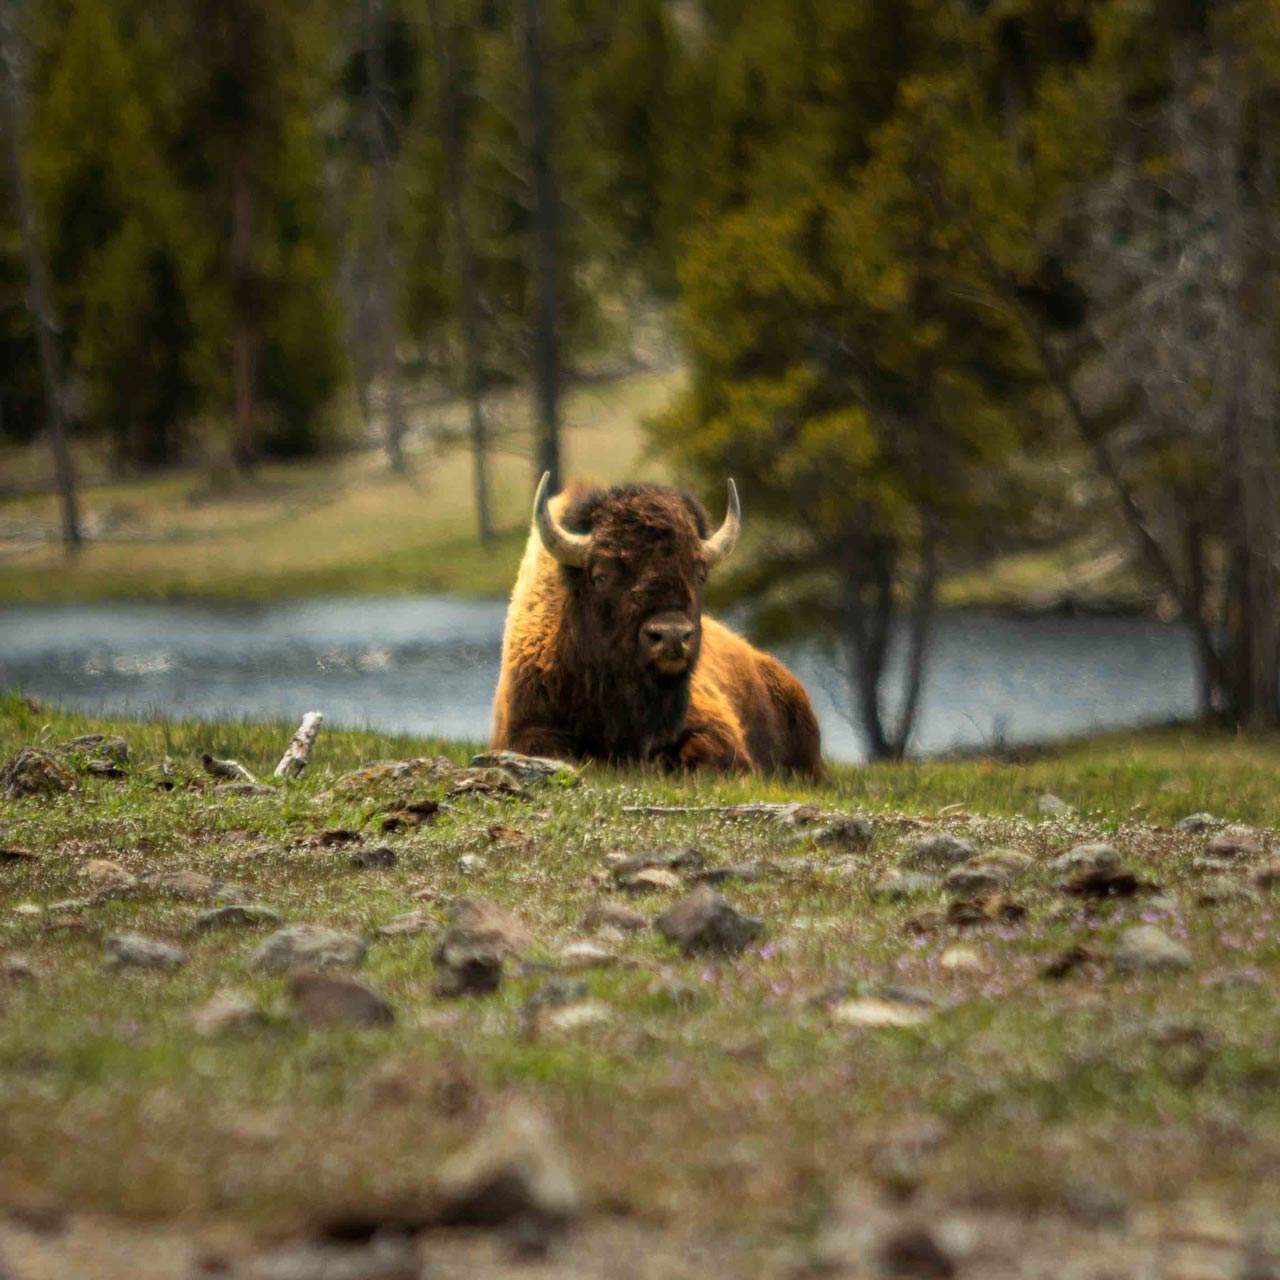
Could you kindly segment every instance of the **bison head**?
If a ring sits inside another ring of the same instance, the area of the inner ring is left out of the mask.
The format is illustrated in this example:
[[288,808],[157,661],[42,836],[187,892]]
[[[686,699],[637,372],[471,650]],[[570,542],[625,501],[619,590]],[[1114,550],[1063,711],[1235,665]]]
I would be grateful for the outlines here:
[[728,481],[728,512],[719,530],[708,536],[707,517],[701,505],[681,491],[653,485],[629,485],[596,492],[564,512],[562,522],[551,513],[548,503],[549,476],[544,474],[535,498],[534,522],[544,548],[565,567],[574,609],[599,657],[615,670],[620,666],[638,670],[651,685],[686,685],[698,660],[701,637],[701,601],[707,573],[731,553],[740,533],[740,508],[735,484]]

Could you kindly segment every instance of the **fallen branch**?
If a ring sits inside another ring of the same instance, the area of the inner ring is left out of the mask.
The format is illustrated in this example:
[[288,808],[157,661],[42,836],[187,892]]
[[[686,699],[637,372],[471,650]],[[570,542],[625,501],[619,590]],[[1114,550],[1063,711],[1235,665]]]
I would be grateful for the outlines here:
[[284,754],[274,771],[274,777],[295,778],[301,774],[307,764],[324,716],[318,711],[312,711],[305,714],[298,729],[295,733]]

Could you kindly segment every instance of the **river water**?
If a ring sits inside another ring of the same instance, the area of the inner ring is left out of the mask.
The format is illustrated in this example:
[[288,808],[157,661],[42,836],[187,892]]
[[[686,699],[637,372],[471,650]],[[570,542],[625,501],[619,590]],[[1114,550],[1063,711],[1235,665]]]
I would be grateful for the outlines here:
[[[334,598],[257,605],[137,603],[0,605],[0,689],[18,689],[70,707],[127,716],[296,718],[309,709],[323,710],[328,723],[476,740],[487,736],[506,602],[426,597]],[[914,749],[922,753],[1032,741],[1099,728],[1140,725],[1190,715],[1194,708],[1193,653],[1183,630],[1143,618],[1016,617],[965,610],[938,617]],[[794,645],[777,651],[808,685],[818,711],[828,757],[853,761],[862,758],[862,746],[847,717],[847,690],[835,664],[813,645]]]

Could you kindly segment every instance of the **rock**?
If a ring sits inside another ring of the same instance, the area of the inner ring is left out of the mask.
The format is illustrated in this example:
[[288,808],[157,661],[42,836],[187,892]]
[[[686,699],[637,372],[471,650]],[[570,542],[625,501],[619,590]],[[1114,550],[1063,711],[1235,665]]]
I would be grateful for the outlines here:
[[395,867],[399,861],[397,852],[388,845],[381,845],[371,848],[358,850],[350,855],[349,862],[352,867],[362,869],[385,869]]
[[94,886],[100,892],[108,893],[125,891],[137,885],[137,877],[112,860],[104,859],[91,859],[78,869],[78,877]]
[[493,946],[483,942],[473,942],[451,936],[447,931],[433,953],[436,969],[436,977],[432,988],[435,994],[446,997],[457,997],[486,994],[495,990],[502,984],[504,956]]
[[78,737],[59,744],[56,750],[61,754],[77,755],[113,765],[122,770],[128,765],[130,756],[128,745],[122,737],[112,735],[92,734]]
[[355,966],[363,960],[366,949],[364,942],[356,935],[321,926],[302,924],[279,930],[264,939],[251,955],[249,963],[252,968],[272,972],[283,971],[300,966],[320,968]]
[[524,955],[533,941],[531,934],[517,917],[482,898],[465,896],[453,899],[449,908],[449,923],[433,954],[437,972],[434,989],[437,994],[450,997],[482,994],[496,990],[502,981],[504,960]]
[[491,1117],[471,1142],[443,1163],[436,1184],[441,1220],[449,1225],[496,1226],[522,1218],[532,1218],[550,1225],[561,1225],[573,1219],[581,1211],[581,1196],[567,1156],[554,1129],[545,1114],[521,1102],[513,1102]]
[[312,972],[292,974],[287,989],[298,1019],[312,1028],[328,1028],[344,1026],[365,1027],[389,1025],[395,1020],[392,1008],[381,996],[362,984],[348,978]]
[[246,903],[235,903],[216,907],[201,913],[196,920],[196,928],[200,930],[214,929],[230,926],[277,926],[281,924],[281,917],[276,911],[262,904]]
[[1170,938],[1160,929],[1152,925],[1139,925],[1126,930],[1120,937],[1113,960],[1115,971],[1121,975],[1181,971],[1191,967],[1191,955],[1188,949]]
[[1141,894],[1159,894],[1160,886],[1152,882],[1144,881],[1135,874],[1117,866],[1104,866],[1080,871],[1069,880],[1056,886],[1068,895],[1091,899],[1122,898],[1132,897]]
[[187,953],[168,944],[134,934],[116,934],[108,937],[105,942],[106,961],[105,966],[109,971],[130,967],[170,971],[181,967],[189,961]]
[[974,948],[966,946],[956,946],[945,949],[939,960],[940,967],[947,972],[976,974],[985,972],[987,967],[981,956]]
[[884,877],[875,883],[870,890],[871,897],[876,900],[895,901],[905,901],[938,892],[942,886],[942,881],[938,876],[919,874],[898,874]]
[[616,962],[614,954],[604,947],[595,942],[587,940],[577,940],[569,943],[562,947],[557,955],[557,961],[561,968],[569,970],[588,969],[606,967]]
[[659,933],[688,953],[703,951],[740,952],[764,932],[764,920],[758,917],[741,915],[720,893],[701,885],[686,897],[671,905],[657,917],[654,923]]
[[617,882],[620,888],[634,895],[658,892],[669,892],[677,890],[682,887],[680,878],[672,871],[658,867],[647,867],[621,878]]
[[1207,846],[1207,851],[1211,856],[1223,858],[1246,858],[1259,856],[1263,851],[1263,844],[1260,833],[1245,827],[1233,826],[1223,831],[1210,840]]
[[476,875],[484,872],[488,866],[487,860],[481,856],[473,853],[460,855],[457,862],[458,870],[467,875]]
[[583,920],[583,927],[592,930],[610,928],[622,933],[638,932],[648,927],[650,921],[642,913],[622,904],[606,901],[601,901],[593,904],[588,910]]
[[416,779],[427,781],[439,781],[447,778],[459,771],[459,766],[444,757],[412,758],[399,761],[386,761],[374,762],[340,777],[334,785],[334,790],[349,791],[361,790],[387,783],[396,783]]
[[51,755],[25,746],[0,770],[0,795],[8,799],[20,799],[26,797],[43,795],[48,796],[71,792],[78,788],[74,773]]
[[448,906],[447,917],[449,929],[455,937],[470,942],[482,942],[491,946],[504,958],[519,958],[534,944],[534,938],[530,931],[516,915],[483,898],[471,894],[453,898]]
[[160,891],[176,897],[197,901],[223,900],[242,901],[250,897],[249,889],[242,885],[219,881],[200,873],[189,870],[180,870],[147,877],[148,883]]
[[265,784],[242,782],[232,782],[218,785],[214,787],[213,794],[218,797],[228,798],[273,796],[278,794],[276,788]]
[[1280,885],[1280,859],[1275,859],[1262,864],[1255,869],[1253,876],[1255,884],[1264,889],[1272,889]]
[[1184,817],[1175,824],[1174,831],[1191,834],[1202,834],[1212,829],[1218,825],[1219,820],[1207,813],[1199,812]]
[[319,848],[329,848],[351,844],[360,844],[363,838],[359,831],[346,828],[334,828],[323,830],[308,838],[303,842]]
[[398,802],[389,806],[388,815],[381,823],[381,831],[389,834],[398,832],[434,822],[441,810],[440,802],[433,800],[421,800],[417,801]]
[[587,999],[563,1004],[547,1010],[539,1019],[539,1025],[548,1031],[565,1034],[607,1025],[613,1021],[613,1013],[607,1004],[599,1000]]
[[191,1013],[191,1024],[197,1034],[203,1037],[211,1037],[233,1031],[248,1031],[261,1029],[267,1025],[268,1019],[251,995],[238,991],[222,991]]
[[1199,905],[1206,906],[1247,903],[1257,900],[1257,892],[1251,884],[1231,876],[1220,875],[1208,877],[1199,883],[1196,889],[1196,900]]
[[1023,874],[1034,866],[1034,858],[1017,850],[1006,848],[997,848],[982,853],[971,865],[1001,873],[1010,881]]
[[1077,945],[1064,950],[1044,965],[1040,972],[1042,978],[1048,980],[1060,980],[1086,970],[1097,972],[1101,970],[1102,960],[1100,956],[1084,946]]
[[256,784],[257,780],[251,772],[236,760],[214,758],[210,753],[204,753],[201,758],[202,765],[206,772],[214,777],[227,781]]
[[842,1001],[833,1007],[831,1014],[834,1021],[843,1025],[863,1027],[908,1027],[920,1025],[928,1021],[931,1015],[928,1009],[914,1004],[866,996]]
[[875,831],[872,822],[864,817],[851,815],[837,818],[806,833],[804,837],[819,845],[846,851],[863,851],[870,848],[874,841]]
[[707,867],[688,873],[687,878],[690,883],[714,885],[722,884],[732,880],[744,882],[753,882],[763,879],[768,869],[767,865],[757,862],[741,863]]
[[0,981],[12,983],[25,982],[35,982],[37,977],[36,970],[27,956],[19,953],[9,953],[0,956]]
[[1111,844],[1097,842],[1077,845],[1048,862],[1048,869],[1056,874],[1103,870],[1120,866],[1121,857],[1119,853]]
[[913,842],[899,860],[899,865],[912,870],[941,871],[975,858],[978,851],[972,843],[944,832],[936,832],[919,838]]
[[611,876],[620,883],[644,870],[655,869],[687,873],[700,870],[706,865],[702,852],[693,846],[678,850],[648,850],[630,854],[615,852],[607,855],[605,860],[609,865]]
[[955,1261],[940,1245],[928,1227],[921,1224],[903,1223],[886,1233],[878,1247],[878,1261],[881,1274],[887,1277],[901,1277],[905,1280],[948,1280],[958,1274]]
[[376,934],[385,938],[412,936],[437,932],[442,926],[434,917],[418,912],[409,912],[397,916],[375,930]]
[[1059,797],[1050,792],[1040,794],[1036,802],[1037,811],[1043,816],[1050,817],[1065,817],[1074,813],[1074,809]]
[[511,751],[502,750],[484,752],[472,757],[469,768],[481,770],[497,768],[511,774],[524,786],[542,783],[554,779],[561,782],[568,782],[577,778],[581,771],[581,767],[570,762],[549,757],[527,756]]
[[963,865],[952,868],[943,879],[943,888],[952,896],[971,897],[996,891],[1005,887],[1007,883],[1006,877],[994,868],[972,865]]
[[472,794],[483,795],[510,796],[528,800],[531,796],[514,774],[500,768],[460,769],[452,778],[447,793],[450,797],[458,797]]

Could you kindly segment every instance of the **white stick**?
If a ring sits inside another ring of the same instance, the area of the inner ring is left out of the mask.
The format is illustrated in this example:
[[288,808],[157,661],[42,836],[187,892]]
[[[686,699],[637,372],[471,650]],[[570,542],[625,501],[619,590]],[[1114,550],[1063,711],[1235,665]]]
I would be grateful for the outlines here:
[[275,777],[296,778],[306,767],[323,718],[319,711],[312,711],[305,714],[298,729],[294,735],[274,772]]

